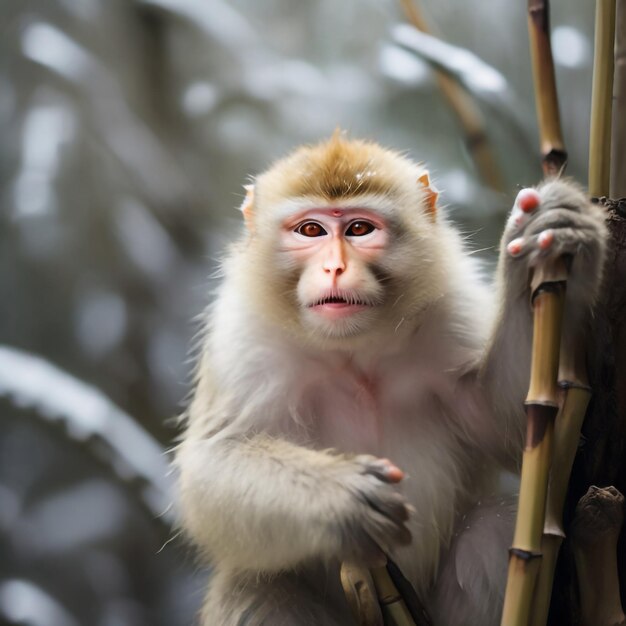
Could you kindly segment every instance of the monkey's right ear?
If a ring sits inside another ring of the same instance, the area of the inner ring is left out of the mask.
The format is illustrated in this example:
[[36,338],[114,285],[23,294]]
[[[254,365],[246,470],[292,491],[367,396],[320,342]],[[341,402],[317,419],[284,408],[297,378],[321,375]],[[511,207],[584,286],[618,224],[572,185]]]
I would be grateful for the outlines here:
[[436,203],[439,195],[439,192],[433,184],[431,183],[428,171],[424,171],[419,177],[417,182],[425,188],[425,203],[427,211],[433,220],[435,219],[436,215],[437,207]]
[[254,185],[250,184],[251,185],[244,185],[244,189],[246,190],[246,195],[240,209],[243,215],[246,226],[251,232],[253,229],[253,212],[254,190]]

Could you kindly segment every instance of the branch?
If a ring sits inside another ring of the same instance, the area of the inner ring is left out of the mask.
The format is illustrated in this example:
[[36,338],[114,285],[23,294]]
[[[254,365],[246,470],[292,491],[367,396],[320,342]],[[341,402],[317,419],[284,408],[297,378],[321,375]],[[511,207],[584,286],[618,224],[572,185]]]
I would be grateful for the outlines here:
[[612,135],[611,140],[611,160],[610,195],[613,199],[626,197],[626,70],[626,0],[617,0],[616,21],[614,71]]
[[[477,167],[480,177],[488,186],[497,191],[504,191],[503,179],[500,169],[492,151],[486,131],[483,117],[479,109],[469,95],[456,81],[443,71],[435,67],[435,79],[438,86],[464,131],[466,147]],[[431,32],[426,21],[412,0],[399,0],[409,23],[421,32],[430,34]]]
[[549,16],[549,0],[528,0],[528,24],[536,106],[538,120],[542,157],[542,165],[545,176],[557,176],[566,164],[567,157],[562,136],[555,76],[550,39]]
[[591,123],[589,153],[589,194],[595,198],[609,195],[611,143],[611,122],[614,62],[615,16],[615,6],[616,0],[597,0],[594,45],[594,57],[591,112]]

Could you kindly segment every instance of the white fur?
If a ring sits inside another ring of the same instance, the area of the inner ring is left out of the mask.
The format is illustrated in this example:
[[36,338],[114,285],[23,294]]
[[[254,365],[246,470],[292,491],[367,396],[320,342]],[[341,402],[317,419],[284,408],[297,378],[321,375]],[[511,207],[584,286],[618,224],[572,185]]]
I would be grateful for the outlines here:
[[[237,615],[253,615],[267,589],[264,574],[277,577],[272,593],[278,594],[287,572],[302,572],[301,588],[289,577],[289,592],[302,606],[303,624],[319,623],[319,596],[304,591],[311,583],[318,594],[321,588],[306,577],[312,565],[326,563],[332,574],[322,583],[336,595],[337,582],[331,565],[343,543],[330,532],[351,506],[343,489],[352,479],[352,455],[368,454],[389,458],[408,475],[397,487],[415,509],[409,523],[413,538],[410,547],[384,546],[425,601],[436,578],[440,560],[463,516],[494,487],[497,461],[514,467],[522,438],[522,404],[528,377],[530,319],[526,286],[527,266],[515,268],[511,259],[503,258],[498,296],[482,282],[478,267],[464,252],[458,235],[440,216],[431,231],[438,257],[425,304],[410,319],[369,331],[364,340],[349,341],[344,349],[300,341],[273,316],[262,317],[250,295],[245,248],[237,248],[225,266],[225,278],[212,310],[196,394],[189,411],[188,432],[177,453],[185,527],[217,567],[216,579],[205,610],[207,623],[239,623]],[[475,526],[463,545],[451,551],[457,563],[446,589],[467,581],[473,615],[484,615],[483,625],[494,622],[500,591],[485,593],[483,587],[500,583],[510,529],[509,525],[495,533],[489,525]],[[224,589],[245,579],[247,592],[239,610],[224,597]],[[493,564],[470,562],[495,535],[500,537]],[[434,606],[440,624],[445,624],[445,602]],[[338,600],[329,600],[329,613],[346,611]]]

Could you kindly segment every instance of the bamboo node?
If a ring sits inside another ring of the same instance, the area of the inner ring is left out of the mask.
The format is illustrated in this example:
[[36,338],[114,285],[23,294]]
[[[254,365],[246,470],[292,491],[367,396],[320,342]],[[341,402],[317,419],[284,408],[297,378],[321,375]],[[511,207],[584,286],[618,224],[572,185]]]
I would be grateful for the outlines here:
[[553,281],[549,281],[543,282],[532,292],[531,299],[531,306],[538,296],[543,293],[560,293],[566,284],[566,280],[557,280]]
[[468,134],[465,140],[465,144],[469,151],[479,146],[487,143],[487,137],[483,131],[479,131]]
[[531,407],[535,406],[542,407],[546,407],[552,409],[558,409],[559,407],[558,402],[547,400],[538,399],[536,400],[532,399],[527,399],[524,403],[524,407]]
[[592,392],[592,388],[588,385],[578,381],[568,380],[564,379],[557,382],[558,387],[565,390],[572,389],[578,389],[586,391],[590,393]]
[[548,521],[545,522],[543,533],[543,537],[553,537],[562,540],[566,538],[566,535],[563,529],[556,524],[551,523]]
[[538,4],[540,5],[529,6],[528,13],[533,22],[542,33],[548,34],[549,30],[549,13],[545,10],[545,6],[542,4]]
[[552,148],[544,155],[542,160],[544,172],[549,176],[558,177],[566,167],[568,159],[568,155],[566,150],[557,148]]
[[514,547],[509,548],[509,554],[518,558],[524,561],[528,562],[538,558],[542,558],[542,552],[536,552]]

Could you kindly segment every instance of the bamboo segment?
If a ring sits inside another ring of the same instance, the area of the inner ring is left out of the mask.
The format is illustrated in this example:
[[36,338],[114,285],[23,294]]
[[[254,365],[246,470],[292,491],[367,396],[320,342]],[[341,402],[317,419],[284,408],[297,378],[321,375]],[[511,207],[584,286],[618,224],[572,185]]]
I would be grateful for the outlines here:
[[617,561],[617,544],[624,517],[624,497],[616,488],[610,487],[602,489],[592,485],[578,503],[572,527],[572,535],[578,582],[581,599],[581,626],[614,626],[626,624],[626,620],[621,603]]
[[385,566],[369,570],[352,564],[343,563],[341,567],[340,576],[343,589],[356,622],[360,626],[417,626],[400,592],[397,588]]
[[608,196],[610,187],[611,124],[614,64],[615,16],[616,0],[596,0],[596,12],[591,112],[591,121],[589,155],[589,192],[592,197]]
[[386,567],[380,567],[370,570],[371,574],[378,597],[378,601],[383,614],[385,626],[415,626],[415,623],[401,595],[391,579]]
[[545,176],[557,176],[563,168],[567,160],[567,155],[562,137],[554,68],[551,48],[549,22],[549,0],[528,0],[528,24],[536,106],[540,135],[543,171]]
[[360,626],[384,626],[383,618],[379,604],[376,590],[370,572],[365,568],[343,562],[340,572],[341,583],[356,623]]
[[561,349],[559,369],[559,386],[563,391],[561,406],[556,418],[554,444],[554,463],[551,470],[541,551],[543,556],[534,596],[531,617],[531,626],[545,626],[548,616],[557,557],[565,534],[562,523],[564,507],[570,475],[577,449],[582,425],[591,394],[586,373],[583,334],[565,330],[561,340]]
[[580,432],[591,393],[587,387],[569,387],[565,392],[565,399],[556,419],[554,443],[554,459],[559,461],[553,464],[548,491],[544,529],[541,546],[542,560],[534,596],[531,617],[531,626],[545,626],[548,616],[557,558],[565,534],[562,523],[563,511],[569,478],[577,449]]
[[532,626],[545,626],[549,612],[554,578],[554,574],[559,553],[563,539],[561,536],[544,533],[541,543],[541,547],[542,557],[533,597],[529,624]]
[[615,199],[626,197],[626,116],[624,112],[626,108],[626,0],[617,0],[616,10],[615,54],[614,63],[613,114],[611,144],[611,153],[610,197]]
[[566,390],[563,406],[556,418],[554,448],[555,456],[560,462],[552,468],[549,489],[549,495],[546,507],[546,518],[544,528],[546,534],[565,537],[562,521],[563,510],[571,471],[578,446],[582,424],[588,403],[591,397],[591,392],[589,388],[571,387]]
[[[497,191],[504,191],[503,177],[497,161],[494,157],[485,128],[484,119],[474,101],[456,81],[448,75],[434,67],[435,79],[439,88],[464,130],[466,147],[476,165],[480,176],[489,187]],[[416,28],[425,33],[431,33],[430,28],[418,9],[413,0],[399,0],[402,6],[408,21]]]
[[546,264],[535,272],[531,289],[533,296],[534,321],[530,383],[526,401],[527,423],[526,442],[523,455],[517,516],[513,544],[510,552],[509,567],[501,626],[527,626],[535,583],[538,574],[541,555],[541,541],[545,515],[547,485],[552,453],[553,432],[558,400],[557,380],[564,295],[564,278],[566,271],[562,261],[550,265]]

